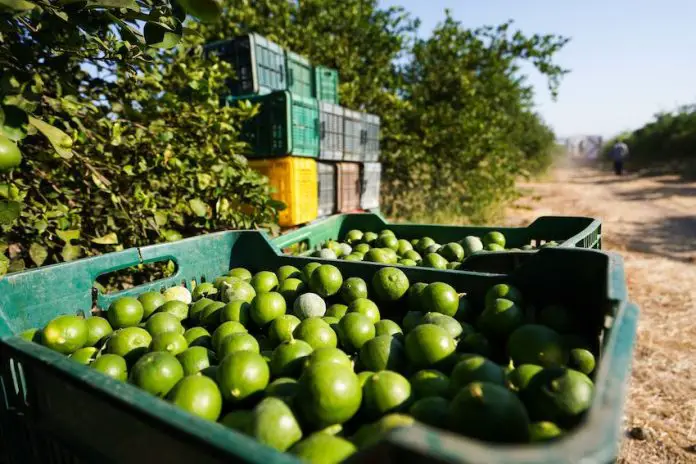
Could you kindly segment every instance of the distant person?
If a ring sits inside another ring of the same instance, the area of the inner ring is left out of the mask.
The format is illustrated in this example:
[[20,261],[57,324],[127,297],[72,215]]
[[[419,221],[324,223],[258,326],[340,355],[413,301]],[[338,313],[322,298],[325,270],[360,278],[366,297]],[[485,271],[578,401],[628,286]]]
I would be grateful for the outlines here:
[[614,170],[616,175],[621,176],[623,173],[624,166],[624,162],[629,153],[628,147],[623,140],[619,140],[611,149],[610,156],[614,163]]

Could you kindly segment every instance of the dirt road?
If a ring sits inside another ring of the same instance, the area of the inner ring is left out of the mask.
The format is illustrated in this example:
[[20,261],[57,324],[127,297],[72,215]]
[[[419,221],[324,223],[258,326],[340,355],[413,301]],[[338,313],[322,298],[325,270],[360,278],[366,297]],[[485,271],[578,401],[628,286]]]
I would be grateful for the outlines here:
[[526,224],[536,217],[549,214],[586,215],[600,218],[603,222],[603,248],[621,253],[625,260],[630,298],[638,304],[641,310],[630,392],[624,423],[627,435],[622,445],[620,462],[638,464],[696,462],[696,183],[683,182],[676,176],[643,177],[633,176],[618,177],[586,168],[561,168],[547,181],[521,185],[526,195],[507,213],[507,222],[512,225]]

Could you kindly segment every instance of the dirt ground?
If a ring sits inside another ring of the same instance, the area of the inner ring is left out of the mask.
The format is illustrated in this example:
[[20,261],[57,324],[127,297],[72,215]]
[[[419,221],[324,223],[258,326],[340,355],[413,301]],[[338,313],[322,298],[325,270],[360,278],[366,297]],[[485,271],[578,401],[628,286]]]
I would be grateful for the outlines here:
[[626,436],[622,444],[619,462],[632,464],[696,462],[696,183],[685,182],[675,175],[650,176],[631,174],[621,177],[585,167],[575,168],[558,168],[547,180],[521,185],[525,195],[508,211],[506,222],[511,225],[522,225],[541,215],[587,215],[602,219],[603,249],[619,252],[624,257],[630,297],[641,309],[629,396],[624,421]]

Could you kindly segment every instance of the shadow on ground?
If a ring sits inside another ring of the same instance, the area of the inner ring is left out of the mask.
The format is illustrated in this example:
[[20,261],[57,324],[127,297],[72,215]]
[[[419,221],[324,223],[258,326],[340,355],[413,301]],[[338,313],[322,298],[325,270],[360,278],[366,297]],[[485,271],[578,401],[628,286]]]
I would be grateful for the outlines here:
[[677,216],[667,217],[658,221],[641,224],[635,224],[635,230],[627,240],[626,245],[631,249],[640,252],[659,255],[670,259],[689,263],[696,262],[696,216]]

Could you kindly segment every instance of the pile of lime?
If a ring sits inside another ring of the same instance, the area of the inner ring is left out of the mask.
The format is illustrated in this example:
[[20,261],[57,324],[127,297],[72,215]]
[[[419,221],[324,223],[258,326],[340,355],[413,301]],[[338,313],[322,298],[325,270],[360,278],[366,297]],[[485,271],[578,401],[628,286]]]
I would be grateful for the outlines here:
[[420,423],[492,443],[527,443],[558,439],[581,421],[593,398],[594,344],[576,329],[582,325],[575,312],[562,305],[535,306],[513,285],[498,283],[482,295],[466,295],[444,282],[410,282],[404,271],[394,267],[382,267],[367,278],[344,276],[335,265],[312,262],[300,269],[287,264],[272,272],[263,270],[253,274],[245,268],[235,268],[213,282],[199,283],[190,293],[184,286],[119,298],[105,311],[86,318],[74,315],[61,315],[39,330],[30,330],[21,335],[119,381],[128,382],[195,415],[239,431],[278,451],[291,453],[308,462],[339,462],[361,448],[374,444],[392,429]]
[[[519,248],[506,248],[506,238],[500,231],[490,231],[482,237],[472,236],[466,236],[461,241],[442,244],[438,243],[431,237],[414,238],[410,240],[398,238],[393,231],[386,229],[378,233],[355,230],[350,230],[341,241],[329,240],[319,249],[314,252],[313,256],[328,259],[341,259],[351,261],[367,261],[394,265],[430,267],[429,268],[457,270],[466,258],[476,254],[491,252],[533,250],[537,248],[530,243]],[[559,244],[554,241],[549,241],[537,247],[540,248],[553,247]]]

